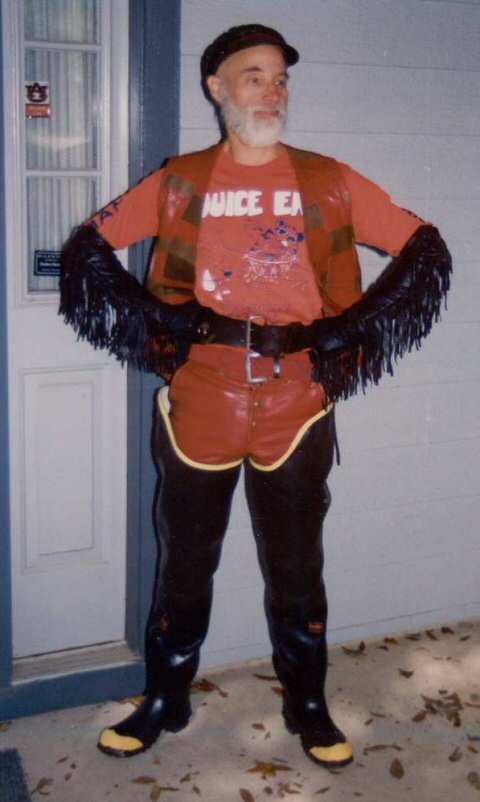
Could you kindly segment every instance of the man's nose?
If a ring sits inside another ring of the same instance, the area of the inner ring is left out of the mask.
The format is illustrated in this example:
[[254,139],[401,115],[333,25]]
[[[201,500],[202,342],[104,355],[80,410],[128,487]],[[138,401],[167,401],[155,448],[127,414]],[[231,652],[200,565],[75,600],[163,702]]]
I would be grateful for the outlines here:
[[266,86],[264,93],[264,101],[273,105],[279,102],[283,98],[284,94],[281,87],[276,84],[271,84]]

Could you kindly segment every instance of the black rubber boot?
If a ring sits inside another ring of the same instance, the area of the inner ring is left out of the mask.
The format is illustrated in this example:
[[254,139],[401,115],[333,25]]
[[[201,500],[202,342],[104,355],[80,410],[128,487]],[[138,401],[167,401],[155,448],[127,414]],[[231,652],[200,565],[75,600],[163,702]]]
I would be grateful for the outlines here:
[[180,459],[170,441],[161,414],[157,413],[152,442],[152,449],[159,476],[155,513],[159,549],[156,581],[146,637],[146,655],[147,681],[144,701],[128,718],[101,733],[98,746],[105,753],[119,757],[132,756],[148,749],[164,729],[175,732],[185,728],[191,715],[189,696],[190,686],[198,668],[201,646],[207,633],[211,609],[214,573],[219,563],[224,536],[228,523],[232,497],[239,473],[240,467],[223,470],[204,470],[192,467]]
[[310,759],[327,767],[344,766],[352,760],[352,750],[343,733],[336,727],[329,714],[324,692],[328,661],[326,637],[327,615],[327,601],[323,576],[322,525],[330,504],[330,495],[326,481],[332,465],[335,440],[335,423],[332,411],[312,425],[296,449],[281,466],[273,471],[262,471],[246,465],[246,489],[262,572],[265,580],[265,606],[273,650],[273,664],[284,689],[283,715],[289,732],[300,734],[304,750]]

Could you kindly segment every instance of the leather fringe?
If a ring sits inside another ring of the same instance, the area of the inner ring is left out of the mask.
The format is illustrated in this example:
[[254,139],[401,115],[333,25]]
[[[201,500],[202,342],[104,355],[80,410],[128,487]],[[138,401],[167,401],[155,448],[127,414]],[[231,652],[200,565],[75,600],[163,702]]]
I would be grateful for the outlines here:
[[95,348],[105,349],[122,363],[127,362],[144,371],[156,373],[169,381],[179,364],[186,359],[190,342],[189,334],[194,326],[199,307],[195,301],[179,306],[172,306],[158,301],[121,265],[112,248],[91,225],[84,225],[74,230],[63,249],[61,259],[60,298],[59,312],[74,329],[80,339],[85,339]]
[[339,323],[346,325],[347,339],[354,343],[349,347],[323,351],[321,346],[312,352],[314,380],[323,384],[329,402],[348,398],[360,390],[364,392],[370,384],[377,384],[384,373],[392,375],[396,361],[406,353],[420,348],[422,341],[429,333],[434,322],[438,320],[449,289],[452,269],[451,255],[435,227],[424,225],[417,230],[397,257],[393,259],[379,277],[367,290],[363,298],[339,316]]

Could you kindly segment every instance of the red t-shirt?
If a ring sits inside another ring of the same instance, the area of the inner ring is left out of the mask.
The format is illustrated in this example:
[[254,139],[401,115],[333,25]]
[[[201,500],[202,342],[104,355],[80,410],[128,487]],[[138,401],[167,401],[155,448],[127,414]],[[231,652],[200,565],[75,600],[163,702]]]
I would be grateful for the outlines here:
[[[276,159],[264,165],[253,167],[235,163],[225,149],[221,152],[215,164],[204,199],[197,251],[195,294],[200,302],[225,315],[242,319],[251,314],[263,315],[269,323],[279,324],[300,321],[306,324],[321,315],[322,304],[309,258],[304,234],[302,205],[295,174],[286,149]],[[386,192],[348,166],[339,164],[351,201],[355,242],[369,245],[393,255],[397,254],[423,221],[414,214],[395,205]],[[117,250],[157,234],[159,209],[163,199],[165,170],[161,169],[151,174],[130,190],[106,206],[92,218],[102,236]]]

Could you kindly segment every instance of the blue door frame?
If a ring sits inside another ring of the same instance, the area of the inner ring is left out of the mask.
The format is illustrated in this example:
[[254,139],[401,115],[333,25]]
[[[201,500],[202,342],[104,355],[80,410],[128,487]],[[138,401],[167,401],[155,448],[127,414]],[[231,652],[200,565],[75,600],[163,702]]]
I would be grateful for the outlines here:
[[[12,640],[10,551],[7,336],[6,313],[6,269],[0,270],[0,455],[0,663],[0,720],[140,693],[143,689],[144,665],[138,661],[112,668],[85,670],[62,676],[12,683]],[[180,0],[159,3],[155,0],[130,0],[130,119],[129,184],[133,183],[161,164],[165,157],[178,151],[180,50]],[[151,511],[156,478],[150,451],[150,436],[153,396],[159,380],[129,369],[127,438],[128,460],[127,494],[127,603],[126,638],[133,650],[143,652],[143,632],[149,607],[156,551]],[[6,265],[5,218],[4,131],[0,128],[0,257],[2,265]],[[130,270],[142,279],[150,244],[143,243],[131,250]],[[0,85],[0,100],[3,109],[3,87]],[[2,30],[0,17],[0,44]],[[0,68],[3,60],[0,51]]]

